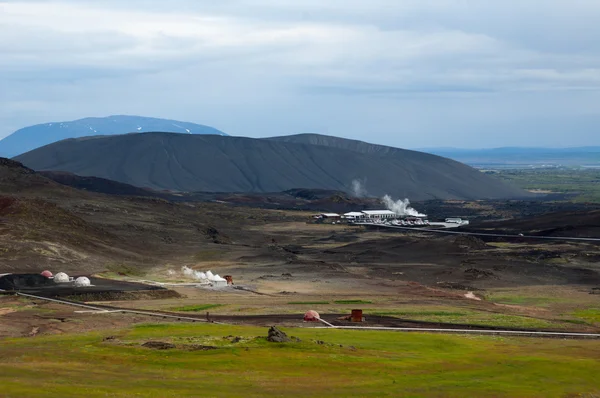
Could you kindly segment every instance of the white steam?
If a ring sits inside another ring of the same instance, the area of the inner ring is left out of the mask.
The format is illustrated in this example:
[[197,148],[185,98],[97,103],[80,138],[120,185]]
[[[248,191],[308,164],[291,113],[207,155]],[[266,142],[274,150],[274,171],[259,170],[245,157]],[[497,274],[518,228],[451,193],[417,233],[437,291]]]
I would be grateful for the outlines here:
[[368,193],[365,186],[365,183],[355,178],[352,182],[352,192],[353,196],[360,198],[367,197]]
[[426,215],[419,212],[410,206],[409,199],[394,201],[389,195],[385,195],[382,200],[388,210],[392,211],[398,216],[407,216],[422,217],[426,217]]
[[210,270],[206,272],[196,271],[186,266],[182,266],[182,272],[185,276],[201,281],[208,281],[215,282],[219,281],[222,282],[227,280],[223,278],[217,274],[213,274]]

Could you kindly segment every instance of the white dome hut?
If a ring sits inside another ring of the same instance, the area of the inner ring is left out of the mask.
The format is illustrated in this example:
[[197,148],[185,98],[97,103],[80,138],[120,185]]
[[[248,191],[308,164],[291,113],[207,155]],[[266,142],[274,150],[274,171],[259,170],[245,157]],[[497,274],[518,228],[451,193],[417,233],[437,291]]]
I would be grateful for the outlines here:
[[69,277],[66,273],[62,272],[58,272],[54,277],[54,282],[59,283],[66,283],[70,282],[70,278]]
[[89,278],[85,277],[78,277],[75,281],[75,286],[78,287],[87,287],[91,286],[91,282]]

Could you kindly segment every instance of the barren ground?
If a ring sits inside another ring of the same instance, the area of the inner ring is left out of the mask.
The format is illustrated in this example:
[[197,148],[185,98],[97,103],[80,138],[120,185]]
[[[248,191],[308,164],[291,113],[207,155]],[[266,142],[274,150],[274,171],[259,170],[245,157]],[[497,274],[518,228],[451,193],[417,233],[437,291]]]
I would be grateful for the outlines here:
[[[211,319],[236,324],[303,326],[302,315],[307,309],[315,309],[331,322],[355,308],[363,309],[368,324],[406,326],[402,321],[419,321],[543,330],[600,331],[600,319],[594,315],[599,306],[600,296],[593,294],[598,286],[598,264],[588,259],[599,254],[596,247],[583,244],[531,245],[479,241],[470,239],[440,237],[411,233],[385,233],[338,225],[317,225],[299,221],[278,222],[247,226],[243,232],[266,244],[261,245],[205,243],[204,247],[185,261],[169,261],[146,270],[141,275],[121,275],[114,271],[102,272],[101,276],[132,281],[148,280],[171,283],[194,282],[180,273],[182,264],[198,270],[233,276],[236,286],[222,289],[207,289],[195,287],[171,287],[180,297],[140,296],[134,300],[116,296],[82,297],[88,302],[118,307],[177,312],[192,316],[205,317],[208,311]],[[0,295],[1,337],[73,332],[77,330],[116,329],[131,324],[157,321],[144,315],[77,313],[74,308]]]
[[[281,322],[298,323],[306,309],[314,309],[328,316],[348,313],[355,308],[363,309],[368,323],[377,316],[434,322],[530,328],[595,330],[599,327],[598,312],[600,279],[600,246],[583,243],[538,243],[437,236],[416,232],[382,232],[344,225],[312,224],[309,212],[246,207],[222,203],[176,203],[157,198],[127,197],[93,193],[64,186],[13,163],[0,170],[0,273],[39,272],[43,269],[129,281],[193,282],[180,273],[182,266],[232,276],[236,286],[246,289],[208,290],[190,287],[175,287],[180,296],[121,294],[89,294],[78,298],[85,301],[113,301],[115,306],[156,309],[204,315],[207,305],[212,315],[281,315]],[[547,202],[478,202],[451,201],[423,203],[419,209],[435,217],[449,216],[472,216],[472,228],[503,231],[531,230],[580,236],[596,232],[600,213],[585,206]],[[121,314],[95,315],[74,313],[72,308],[40,303],[4,303],[11,297],[0,297],[1,336],[38,334],[68,332],[71,320],[80,328],[120,327],[124,324],[149,320]],[[249,322],[277,322],[273,317],[245,319]],[[564,212],[531,219],[527,216],[559,210]],[[511,217],[518,220],[492,223],[484,220]],[[328,199],[320,197],[312,204],[326,205]],[[57,312],[64,321],[52,320]],[[571,214],[564,210],[582,211]]]

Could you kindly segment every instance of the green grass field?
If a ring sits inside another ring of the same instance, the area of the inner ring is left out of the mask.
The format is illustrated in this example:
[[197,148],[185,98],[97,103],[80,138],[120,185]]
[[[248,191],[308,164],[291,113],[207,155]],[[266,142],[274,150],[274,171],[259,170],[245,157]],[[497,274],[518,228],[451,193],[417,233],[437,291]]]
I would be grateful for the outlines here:
[[[512,338],[317,329],[284,329],[287,333],[303,340],[299,343],[276,344],[265,342],[266,328],[197,324],[162,324],[141,326],[112,333],[116,339],[103,342],[105,335],[98,333],[2,340],[0,344],[0,397],[114,397],[127,396],[150,397],[202,396],[257,397],[332,396],[420,397],[425,396],[448,397],[594,397],[600,395],[600,341]],[[169,341],[179,346],[172,350],[153,350],[139,346],[149,340]],[[209,351],[189,351],[190,343],[219,347]],[[242,337],[239,343],[231,343],[232,336]],[[316,344],[317,339],[327,344]]]
[[206,310],[218,308],[223,306],[223,304],[203,304],[201,305],[187,305],[189,306],[176,307],[172,308],[173,311],[188,312],[197,312],[206,311]]
[[351,305],[358,304],[370,304],[374,303],[372,301],[356,299],[357,300],[338,300],[334,301],[336,305],[337,304],[353,304]]
[[596,324],[600,325],[600,308],[591,308],[589,309],[584,309],[575,311],[573,314],[575,317],[584,319],[587,322],[592,324]]
[[407,319],[421,321],[489,326],[532,329],[541,328],[551,329],[554,328],[558,329],[571,327],[571,324],[565,324],[563,320],[547,320],[523,316],[495,313],[465,310],[463,311],[426,311],[386,310],[369,309],[364,311],[368,314],[375,315],[390,316]]
[[524,189],[550,191],[558,193],[573,194],[575,201],[584,202],[600,203],[600,170],[596,169],[584,169],[550,168],[548,169],[533,169],[501,170],[495,171],[494,174]]

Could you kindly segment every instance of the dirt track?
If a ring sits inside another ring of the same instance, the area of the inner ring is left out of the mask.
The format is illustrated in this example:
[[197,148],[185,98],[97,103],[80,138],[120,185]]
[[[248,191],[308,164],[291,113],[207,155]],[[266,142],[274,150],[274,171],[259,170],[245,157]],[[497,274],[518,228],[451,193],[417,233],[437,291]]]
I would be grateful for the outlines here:
[[[499,334],[523,332],[519,334],[530,337],[587,338],[600,338],[600,334],[565,332],[565,330],[512,328],[475,325],[417,321],[385,316],[368,316],[363,323],[353,323],[346,320],[340,320],[348,314],[328,314],[322,317],[327,323],[336,327],[362,329],[368,330],[370,328],[385,330],[385,328],[400,329],[407,331],[417,331],[421,329],[430,332],[470,332],[474,333],[495,332]],[[310,323],[302,322],[303,314],[239,315],[212,315],[208,313],[204,316],[183,314],[163,311],[151,311],[96,304],[86,308],[112,311],[105,314],[99,313],[95,315],[100,322],[104,321],[103,317],[111,318],[115,315],[136,317],[131,321],[135,322],[146,317],[153,320],[193,322],[195,318],[202,322],[216,322],[242,325],[265,326],[265,327],[275,325],[293,327],[311,327]],[[39,296],[38,300],[52,300],[50,304],[61,306],[75,306],[81,309],[81,303],[63,301],[63,305],[54,299],[46,299]],[[31,334],[38,334],[41,328],[33,325]],[[70,317],[66,316],[50,318],[64,322]],[[15,312],[8,312],[0,315],[15,314]],[[126,312],[118,314],[119,309]],[[115,324],[109,319],[107,323]],[[312,323],[315,326],[321,323]],[[36,299],[29,295],[26,297]],[[88,319],[83,321],[91,320],[88,314]]]

